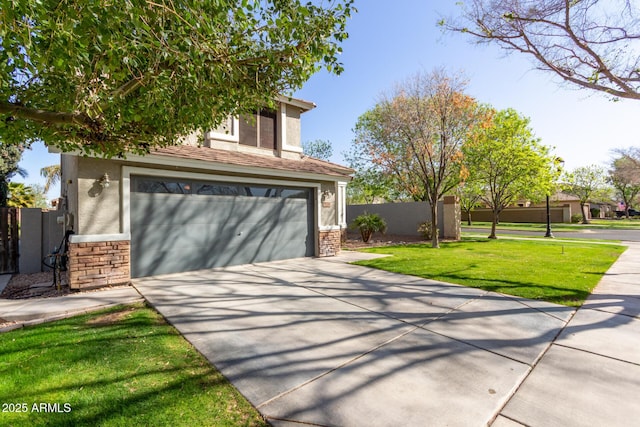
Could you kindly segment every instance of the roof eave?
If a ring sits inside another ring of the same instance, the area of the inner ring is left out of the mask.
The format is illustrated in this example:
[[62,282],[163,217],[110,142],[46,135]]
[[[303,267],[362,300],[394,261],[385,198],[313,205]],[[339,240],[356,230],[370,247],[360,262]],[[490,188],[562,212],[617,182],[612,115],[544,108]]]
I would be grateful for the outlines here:
[[292,105],[301,109],[303,113],[316,108],[316,104],[312,102],[304,100],[283,95],[278,95],[277,100],[285,104]]

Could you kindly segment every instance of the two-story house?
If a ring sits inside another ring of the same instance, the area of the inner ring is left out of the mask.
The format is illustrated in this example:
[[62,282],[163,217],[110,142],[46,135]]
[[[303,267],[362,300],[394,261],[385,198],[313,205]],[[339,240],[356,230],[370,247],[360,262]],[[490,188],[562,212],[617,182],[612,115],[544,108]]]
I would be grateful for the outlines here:
[[130,278],[300,257],[331,256],[339,252],[341,231],[345,226],[345,189],[352,170],[343,166],[307,157],[301,151],[300,115],[315,107],[314,103],[280,96],[277,111],[260,111],[252,118],[230,118],[217,129],[207,133],[201,146],[195,139],[186,138],[182,145],[159,149],[146,156],[129,156],[125,159],[105,159],[85,157],[70,153],[62,154],[62,200],[67,226],[75,231],[69,241],[69,282],[72,290],[128,282]]

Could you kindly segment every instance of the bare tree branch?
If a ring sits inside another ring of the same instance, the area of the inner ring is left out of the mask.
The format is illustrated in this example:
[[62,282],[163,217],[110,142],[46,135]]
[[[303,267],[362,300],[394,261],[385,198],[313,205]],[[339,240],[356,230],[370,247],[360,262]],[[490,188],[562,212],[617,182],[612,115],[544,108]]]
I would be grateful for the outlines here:
[[537,69],[553,72],[565,81],[580,87],[607,93],[615,97],[640,100],[640,12],[638,4],[622,0],[468,0],[464,2],[462,17],[448,21],[441,21],[440,25],[449,30],[469,34],[480,42],[495,43],[508,50],[523,53],[535,58]]

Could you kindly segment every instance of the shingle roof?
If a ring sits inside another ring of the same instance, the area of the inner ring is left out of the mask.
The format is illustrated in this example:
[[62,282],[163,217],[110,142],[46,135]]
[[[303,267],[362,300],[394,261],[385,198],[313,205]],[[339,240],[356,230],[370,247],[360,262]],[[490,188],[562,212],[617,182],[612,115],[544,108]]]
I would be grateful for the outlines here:
[[201,146],[181,145],[157,149],[151,152],[155,155],[175,157],[186,159],[198,160],[216,163],[243,166],[248,166],[279,170],[343,177],[348,177],[355,172],[347,167],[333,163],[324,161],[309,157],[303,156],[298,160],[252,154],[243,152],[231,151],[224,150]]
[[551,202],[552,201],[575,201],[580,200],[578,196],[563,192],[564,191],[558,191],[558,192],[550,197]]

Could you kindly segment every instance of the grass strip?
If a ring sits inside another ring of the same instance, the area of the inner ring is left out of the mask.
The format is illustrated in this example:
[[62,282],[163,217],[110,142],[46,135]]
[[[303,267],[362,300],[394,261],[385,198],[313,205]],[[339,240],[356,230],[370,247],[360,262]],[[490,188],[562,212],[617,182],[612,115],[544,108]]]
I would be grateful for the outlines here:
[[260,415],[216,369],[155,311],[141,304],[123,306],[95,313],[7,332],[0,335],[0,425],[11,426],[263,426],[268,425]]
[[[562,223],[555,223],[551,224],[552,232],[561,231],[567,231],[574,232],[588,230],[640,230],[640,219],[593,219],[590,224],[586,224],[576,223],[572,224]],[[546,231],[546,223],[511,223],[501,222],[497,225],[497,229],[510,230],[533,231]],[[474,221],[470,227],[464,220],[461,228],[491,228],[491,222],[486,222]]]
[[467,238],[459,242],[442,243],[440,249],[434,249],[425,244],[371,248],[365,252],[388,254],[393,256],[358,262],[357,264],[394,272],[463,285],[516,296],[576,307],[582,305],[602,276],[625,249],[622,245],[607,245],[584,242],[558,242],[538,239],[532,240],[496,240]]
[[[607,244],[620,244],[621,240],[595,239],[586,237],[563,237],[561,233],[556,237],[554,236],[554,242],[581,242],[586,240],[590,243]],[[548,240],[550,239],[542,235],[521,234],[511,233],[506,234],[498,234],[499,239],[514,239],[529,240],[533,239]],[[478,231],[461,231],[462,239],[480,239],[487,238],[488,234]],[[523,230],[513,230],[516,231],[525,231]]]

